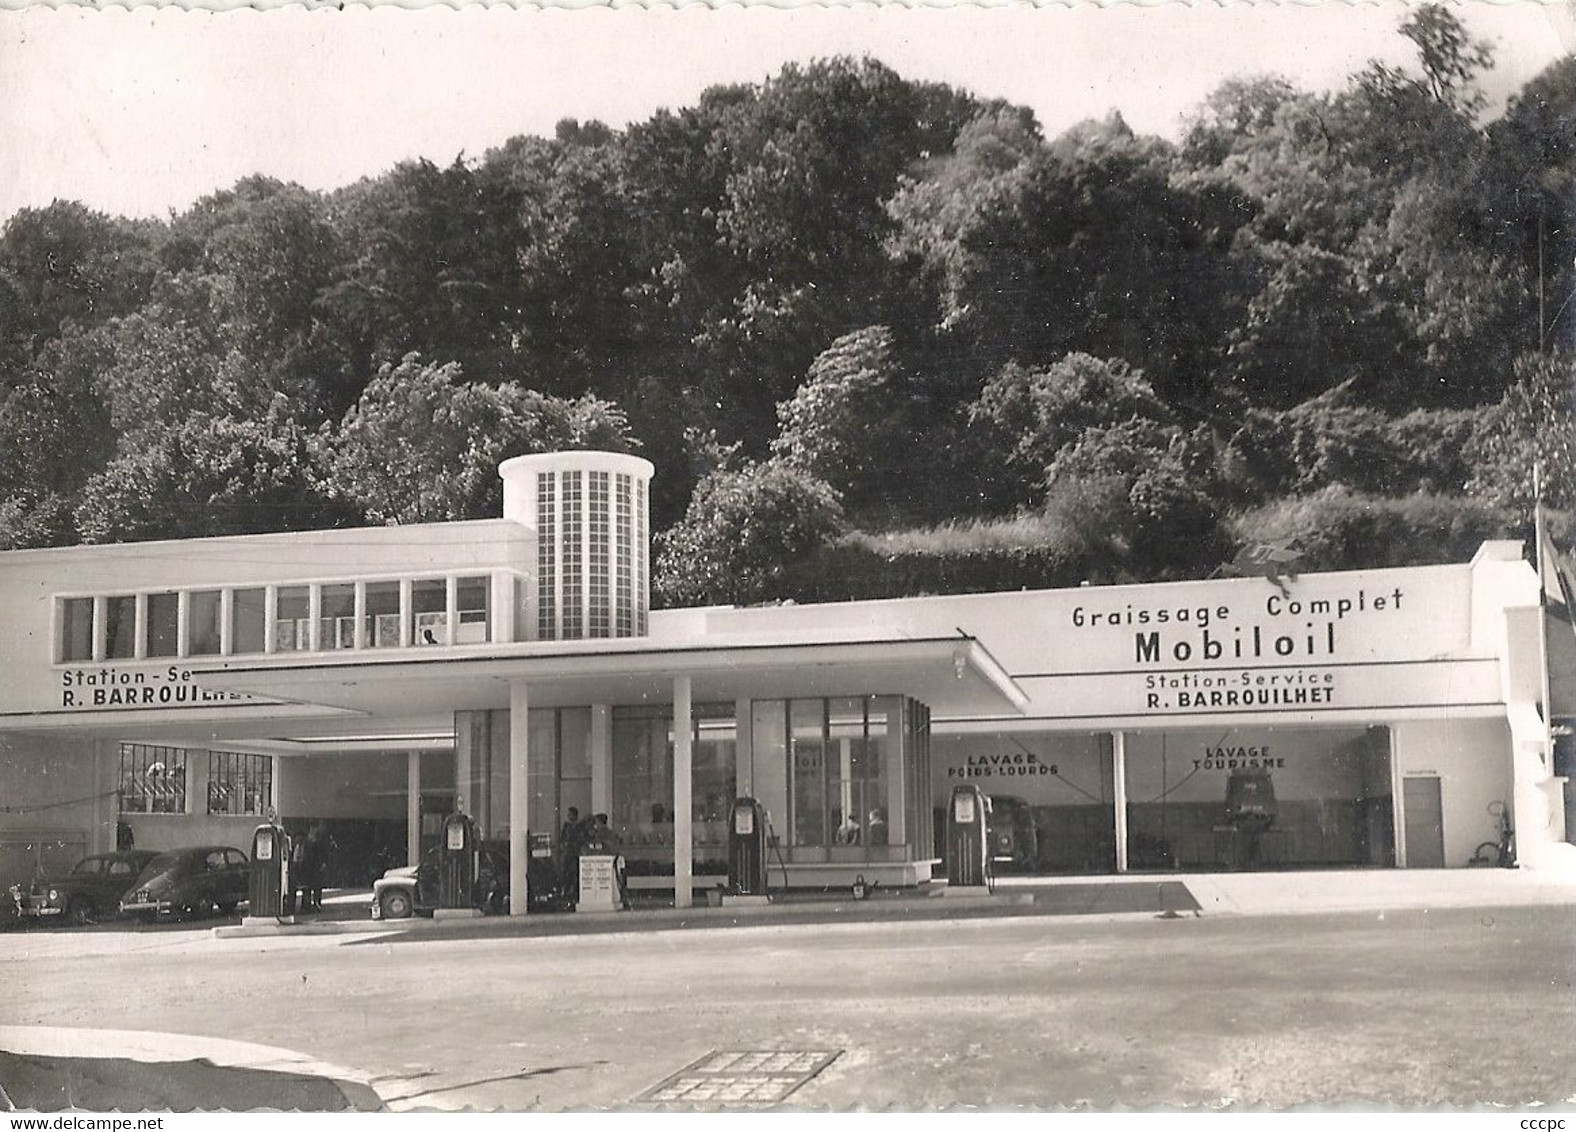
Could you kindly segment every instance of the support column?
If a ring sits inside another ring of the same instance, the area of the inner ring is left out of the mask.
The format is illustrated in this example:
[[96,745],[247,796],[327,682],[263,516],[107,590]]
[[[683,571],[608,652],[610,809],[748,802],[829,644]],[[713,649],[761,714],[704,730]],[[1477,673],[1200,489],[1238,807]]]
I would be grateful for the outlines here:
[[611,795],[612,758],[611,711],[610,705],[601,704],[590,706],[590,736],[591,812],[612,814]]
[[281,809],[282,785],[282,769],[285,761],[282,756],[274,755],[272,759],[272,763],[270,779],[270,795],[268,804],[269,808],[275,816],[275,820],[282,820],[283,816]]
[[693,902],[692,766],[693,759],[692,698],[692,681],[689,675],[676,675],[674,679],[674,783],[673,796],[675,887],[675,907],[681,909],[691,907]]
[[527,869],[529,854],[528,834],[529,778],[529,734],[530,730],[528,686],[522,680],[510,684],[509,709],[509,837],[510,851],[509,884],[511,917],[527,915],[529,895],[527,883]]
[[1121,875],[1128,871],[1128,834],[1127,795],[1125,777],[1125,731],[1112,732],[1113,799],[1115,826],[1116,872]]
[[[736,699],[735,704],[735,797],[758,798],[754,781],[753,736],[751,701],[747,699]],[[731,820],[731,798],[729,810]]]
[[[908,847],[910,843],[906,820],[905,789],[909,777],[917,774],[916,762],[919,752],[910,748],[909,739],[916,736],[915,729],[902,726],[902,720],[915,708],[899,701],[874,701],[872,707],[877,703],[886,703],[886,734],[880,744],[886,787],[885,803],[888,845]],[[905,848],[904,859],[912,859],[916,855]],[[928,803],[919,812],[928,816],[930,809]],[[922,782],[920,789],[929,792],[928,782]],[[872,726],[872,740],[876,736]]]
[[406,814],[407,822],[406,853],[408,866],[420,866],[421,780],[421,752],[411,750],[407,755],[407,799]]
[[476,738],[478,713],[466,712],[456,712],[455,717],[455,761],[454,780],[455,810],[474,816],[472,793],[473,770],[472,753]]

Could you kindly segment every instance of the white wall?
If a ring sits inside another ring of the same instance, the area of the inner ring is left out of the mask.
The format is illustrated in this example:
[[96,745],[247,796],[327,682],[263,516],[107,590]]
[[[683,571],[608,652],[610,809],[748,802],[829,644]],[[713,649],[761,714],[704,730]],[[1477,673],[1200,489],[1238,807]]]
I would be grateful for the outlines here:
[[82,738],[57,738],[17,734],[0,734],[0,767],[4,767],[4,809],[0,811],[0,889],[31,878],[40,861],[51,871],[67,869],[82,856],[115,848],[117,765],[112,744]]
[[1455,721],[1425,721],[1399,722],[1392,725],[1398,775],[1437,775],[1441,780],[1442,817],[1446,867],[1466,866],[1477,844],[1498,839],[1498,828],[1487,807],[1497,801],[1511,802],[1510,733],[1504,721],[1491,719],[1467,719]]

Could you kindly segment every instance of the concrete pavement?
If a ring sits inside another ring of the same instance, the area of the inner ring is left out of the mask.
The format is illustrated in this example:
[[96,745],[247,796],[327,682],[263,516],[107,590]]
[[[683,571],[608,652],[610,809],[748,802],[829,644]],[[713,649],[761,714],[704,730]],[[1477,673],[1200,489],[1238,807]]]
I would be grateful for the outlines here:
[[[52,1030],[53,1048],[15,1028],[0,1028],[0,1048],[123,1057],[141,1041],[154,1053],[223,1065],[222,1046],[260,1050],[248,1067],[370,1086],[391,1109],[625,1105],[686,1064],[717,1049],[844,1050],[794,1101],[840,1108],[861,1104],[1294,1104],[1362,1097],[1400,1104],[1565,1102],[1576,1096],[1576,1079],[1562,1054],[1576,1034],[1567,908],[1576,904],[1576,883],[1526,870],[1474,870],[1004,879],[989,901],[888,894],[884,900],[796,901],[739,914],[713,909],[407,923],[373,932],[221,940],[203,928],[24,932],[0,938],[0,979],[25,990],[0,1005],[0,1022]],[[1165,924],[1167,884],[1181,887],[1199,912]],[[347,894],[332,913],[361,928],[366,908]],[[168,1030],[129,1040],[124,1030]]]

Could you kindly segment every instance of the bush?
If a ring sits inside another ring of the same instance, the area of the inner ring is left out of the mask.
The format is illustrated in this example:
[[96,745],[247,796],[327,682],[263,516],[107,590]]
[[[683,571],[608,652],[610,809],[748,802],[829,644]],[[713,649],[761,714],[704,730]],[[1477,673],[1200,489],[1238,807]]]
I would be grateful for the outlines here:
[[1371,408],[1333,404],[1322,398],[1281,413],[1249,410],[1221,455],[1221,475],[1234,501],[1254,504],[1286,494],[1305,494],[1338,485],[1360,492],[1379,494],[1459,492],[1471,474],[1466,453],[1481,414],[1463,410],[1418,410],[1397,419]]
[[669,605],[749,603],[795,596],[788,579],[796,564],[844,532],[845,524],[839,496],[826,483],[784,462],[772,460],[738,469],[718,468],[698,482],[683,521],[656,538],[656,568],[653,581],[659,597]]
[[1238,516],[1230,525],[1239,543],[1291,539],[1304,555],[1298,569],[1312,571],[1427,565],[1468,561],[1485,539],[1523,536],[1519,520],[1509,509],[1487,502],[1425,492],[1397,498],[1369,495],[1335,485],[1308,496],[1278,500]]

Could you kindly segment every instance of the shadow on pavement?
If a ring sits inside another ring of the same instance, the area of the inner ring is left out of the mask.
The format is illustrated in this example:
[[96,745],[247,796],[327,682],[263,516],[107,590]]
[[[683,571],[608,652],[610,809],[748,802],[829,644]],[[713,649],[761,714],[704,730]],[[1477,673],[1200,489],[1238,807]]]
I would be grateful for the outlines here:
[[208,1061],[146,1062],[117,1058],[81,1058],[20,1054],[0,1050],[0,1078],[4,1096],[15,1109],[52,1112],[68,1109],[95,1111],[239,1111],[263,1109],[318,1112],[383,1111],[385,1106],[372,1089],[357,1083],[304,1074],[218,1065]]
[[944,896],[895,890],[858,901],[840,893],[795,893],[766,907],[733,912],[726,908],[698,907],[680,912],[668,902],[638,901],[635,911],[621,914],[537,914],[520,918],[494,917],[446,922],[382,921],[383,934],[346,943],[350,946],[446,940],[589,935],[661,930],[678,930],[903,920],[911,921],[1153,913],[1168,918],[1200,912],[1200,906],[1183,882],[1059,885],[1020,885],[998,889],[994,897],[956,900]]

